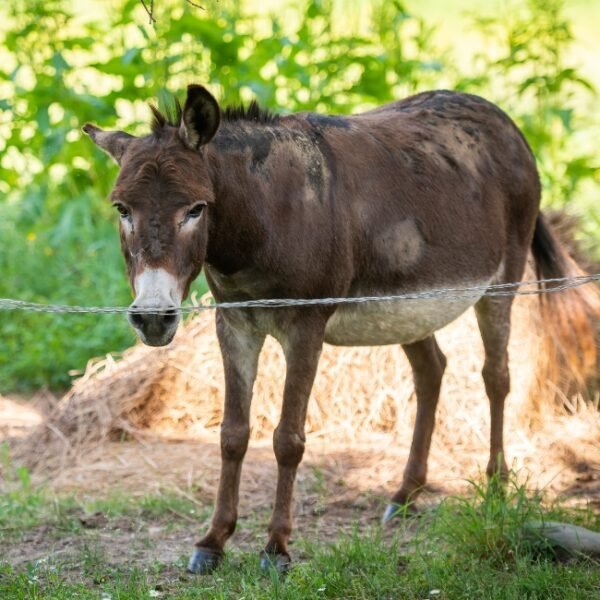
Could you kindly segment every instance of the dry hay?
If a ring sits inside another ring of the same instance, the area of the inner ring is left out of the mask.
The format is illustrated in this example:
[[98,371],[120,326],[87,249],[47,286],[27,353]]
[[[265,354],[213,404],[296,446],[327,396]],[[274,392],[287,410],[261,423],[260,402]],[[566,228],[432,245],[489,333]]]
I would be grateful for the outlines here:
[[42,416],[38,410],[28,402],[22,402],[0,395],[0,439],[14,437],[19,437],[30,432],[32,427],[39,425],[42,421]]
[[[27,438],[14,441],[12,452],[15,462],[27,464],[38,478],[52,478],[54,487],[101,493],[117,485],[140,493],[168,489],[212,495],[218,478],[218,426],[222,418],[223,378],[221,359],[214,331],[214,313],[207,311],[188,321],[171,345],[165,348],[134,347],[119,358],[110,356],[92,362],[44,423]],[[304,476],[310,480],[310,465],[317,465],[330,482],[345,482],[336,493],[338,499],[368,490],[388,492],[397,486],[408,454],[415,409],[411,371],[400,347],[340,348],[325,346],[309,407],[307,424],[308,444]],[[520,296],[515,303],[510,351],[513,390],[506,403],[506,451],[514,467],[534,476],[534,483],[563,492],[578,473],[596,473],[600,466],[600,450],[597,443],[600,421],[597,404],[567,397],[547,379],[544,364],[544,340],[534,332],[539,330],[538,299]],[[430,478],[447,492],[461,488],[466,477],[476,476],[487,462],[489,421],[488,406],[480,373],[484,354],[474,315],[471,311],[439,333],[439,343],[448,358],[430,463]],[[273,340],[268,340],[261,356],[252,413],[252,443],[243,477],[242,497],[254,504],[270,499],[275,468],[268,439],[278,421],[285,368],[281,350]],[[570,408],[570,416],[555,407],[557,394]],[[111,444],[107,442],[133,438],[137,443]]]

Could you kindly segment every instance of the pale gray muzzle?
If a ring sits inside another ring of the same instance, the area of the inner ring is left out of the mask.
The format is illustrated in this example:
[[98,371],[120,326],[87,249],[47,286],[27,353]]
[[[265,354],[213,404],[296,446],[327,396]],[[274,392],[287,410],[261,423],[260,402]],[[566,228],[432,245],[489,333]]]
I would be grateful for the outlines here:
[[168,344],[174,336],[180,319],[180,310],[181,296],[176,278],[163,269],[146,268],[135,278],[135,285],[136,297],[129,309],[128,320],[135,329],[144,343],[153,346],[160,346]]

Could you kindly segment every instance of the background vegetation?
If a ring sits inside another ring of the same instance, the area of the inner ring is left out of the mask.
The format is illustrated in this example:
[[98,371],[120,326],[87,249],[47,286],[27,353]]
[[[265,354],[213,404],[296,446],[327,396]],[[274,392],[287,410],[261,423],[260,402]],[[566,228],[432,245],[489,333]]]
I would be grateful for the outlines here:
[[[171,93],[180,95],[189,82],[206,82],[225,104],[257,98],[262,104],[281,111],[312,110],[345,113],[364,109],[425,89],[447,87],[477,93],[499,103],[523,129],[539,161],[547,206],[564,208],[582,217],[582,235],[590,252],[600,257],[600,213],[594,209],[600,190],[599,119],[592,109],[596,98],[593,83],[585,78],[571,52],[574,41],[571,21],[565,17],[562,0],[519,0],[484,3],[476,15],[461,16],[461,30],[478,40],[458,57],[451,43],[439,36],[435,20],[413,15],[410,1],[380,0],[337,3],[332,0],[290,0],[256,12],[255,3],[205,0],[203,11],[181,0],[156,0],[154,26],[138,0],[115,0],[85,8],[66,0],[25,0],[0,6],[0,297],[85,305],[126,305],[130,299],[116,232],[116,219],[105,199],[117,170],[79,131],[86,120],[143,134],[148,116],[146,101],[163,101]],[[41,386],[60,387],[68,385],[70,369],[82,369],[90,357],[128,347],[135,339],[121,316],[65,316],[0,312],[0,391],[26,390]],[[585,19],[588,13],[582,9],[577,18]],[[203,292],[202,280],[194,290]]]

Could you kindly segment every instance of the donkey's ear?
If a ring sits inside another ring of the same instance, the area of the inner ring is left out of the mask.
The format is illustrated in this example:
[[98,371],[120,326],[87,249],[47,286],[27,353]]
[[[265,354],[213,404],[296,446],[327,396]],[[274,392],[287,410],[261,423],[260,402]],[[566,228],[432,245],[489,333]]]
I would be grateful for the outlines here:
[[189,85],[187,92],[187,96],[183,110],[181,125],[179,131],[180,136],[185,143],[192,149],[196,150],[211,140],[217,131],[220,121],[220,110],[217,102],[207,89],[199,85]]
[[122,131],[105,131],[87,122],[82,129],[92,139],[94,143],[114,159],[116,163],[120,165],[122,157],[131,141],[136,138]]

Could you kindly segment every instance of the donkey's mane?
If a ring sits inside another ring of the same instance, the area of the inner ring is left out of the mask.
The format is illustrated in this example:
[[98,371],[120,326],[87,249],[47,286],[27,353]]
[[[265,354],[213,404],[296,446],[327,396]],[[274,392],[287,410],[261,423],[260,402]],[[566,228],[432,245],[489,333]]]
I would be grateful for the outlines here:
[[[262,107],[254,100],[246,106],[242,104],[234,106],[227,106],[222,111],[222,117],[224,121],[233,122],[244,121],[265,124],[276,123],[280,116]],[[163,111],[159,110],[155,105],[149,104],[152,113],[151,130],[155,135],[159,135],[162,130],[166,127],[180,127],[182,120],[182,116],[183,110],[180,102],[177,98],[173,98],[172,102],[164,106]]]
[[182,119],[182,107],[180,102],[177,98],[173,98],[172,103],[165,105],[162,113],[154,104],[149,104],[152,114],[151,129],[153,133],[157,135],[167,126],[178,127],[181,125]]
[[247,107],[242,104],[235,106],[228,106],[223,110],[222,115],[225,121],[233,122],[238,121],[248,121],[265,124],[273,123],[278,121],[279,115],[273,113],[267,109],[263,108],[253,99]]

